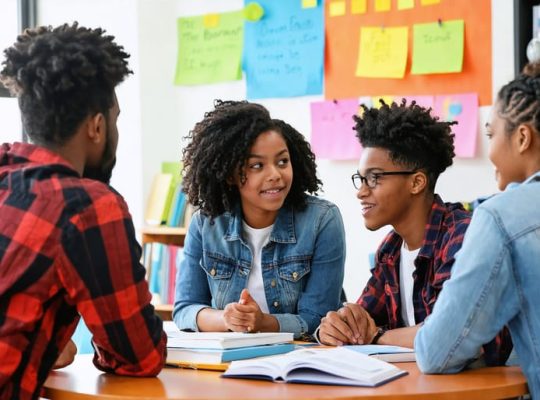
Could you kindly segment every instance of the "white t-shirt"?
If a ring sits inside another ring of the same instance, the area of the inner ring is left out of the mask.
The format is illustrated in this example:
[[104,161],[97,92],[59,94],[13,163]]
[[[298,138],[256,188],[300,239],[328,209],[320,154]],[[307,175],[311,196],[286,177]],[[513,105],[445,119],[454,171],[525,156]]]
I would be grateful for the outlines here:
[[269,310],[264,289],[264,284],[263,280],[261,263],[262,249],[269,241],[270,235],[274,225],[259,229],[252,228],[243,221],[243,231],[249,247],[251,249],[253,258],[252,263],[252,268],[248,278],[247,287],[251,296],[257,303],[263,313],[269,313]]
[[415,266],[414,261],[418,255],[420,248],[412,251],[409,251],[404,241],[401,248],[400,265],[400,287],[401,309],[401,316],[406,326],[412,326],[416,325],[413,301],[413,290],[414,282],[412,274],[415,270]]

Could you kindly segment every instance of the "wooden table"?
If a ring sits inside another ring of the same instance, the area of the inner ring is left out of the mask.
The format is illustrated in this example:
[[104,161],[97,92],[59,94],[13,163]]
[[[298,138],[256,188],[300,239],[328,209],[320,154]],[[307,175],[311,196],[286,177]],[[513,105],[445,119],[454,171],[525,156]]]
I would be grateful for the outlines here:
[[369,388],[277,383],[239,379],[222,379],[219,372],[170,368],[165,368],[157,378],[131,378],[102,373],[93,367],[91,355],[79,355],[73,364],[61,370],[52,371],[45,384],[45,398],[57,400],[72,400],[97,398],[106,400],[133,399],[307,399],[467,399],[496,399],[514,397],[528,393],[526,381],[519,367],[498,367],[473,370],[454,375],[424,375],[420,373],[415,363],[399,363],[400,367],[408,371],[410,374],[376,388]]

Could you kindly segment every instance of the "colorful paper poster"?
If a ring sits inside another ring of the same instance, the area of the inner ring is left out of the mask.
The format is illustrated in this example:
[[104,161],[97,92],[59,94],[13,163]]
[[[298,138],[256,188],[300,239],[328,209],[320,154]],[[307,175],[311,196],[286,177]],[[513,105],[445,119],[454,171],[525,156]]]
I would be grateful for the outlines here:
[[244,20],[242,12],[229,12],[218,14],[210,14],[206,16],[182,17],[177,20],[178,42],[178,53],[175,80],[175,84],[180,85],[203,84],[241,79],[241,59],[242,55]]
[[461,72],[463,67],[464,41],[464,20],[454,20],[452,21],[446,21],[422,24],[415,24],[413,27],[413,43],[412,74],[450,73],[455,72]]
[[391,0],[375,0],[375,12],[385,12],[390,10],[391,8]]
[[407,57],[408,41],[408,29],[406,26],[402,27],[392,27],[384,28],[380,27],[362,27],[360,33],[360,40],[358,61],[356,71],[356,76],[362,77],[379,78],[404,78]]
[[367,0],[351,0],[351,13],[354,14],[365,14],[367,11]]
[[448,121],[456,121],[459,123],[451,127],[452,131],[455,135],[454,141],[455,149],[455,153],[457,157],[474,157],[476,153],[476,147],[478,128],[478,97],[477,93],[469,93],[465,94],[439,95],[435,96],[435,104],[434,109],[435,115],[439,116],[441,120]]
[[286,0],[258,0],[264,11],[264,16],[257,22],[246,22],[245,29],[244,68],[246,75],[248,99],[253,99],[277,97],[286,97],[321,94],[323,90],[324,30],[324,22],[323,7],[320,3],[315,8],[301,9],[301,2]]
[[359,105],[358,99],[345,99],[347,100],[324,101],[311,103],[311,122],[312,126],[311,143],[311,147],[317,158],[340,160],[356,160],[360,158],[361,148],[354,129],[355,123],[352,117],[357,114]]
[[422,6],[430,5],[439,4],[441,0],[420,0]]
[[397,6],[398,10],[402,10],[415,8],[414,7],[414,0],[398,0],[397,2]]

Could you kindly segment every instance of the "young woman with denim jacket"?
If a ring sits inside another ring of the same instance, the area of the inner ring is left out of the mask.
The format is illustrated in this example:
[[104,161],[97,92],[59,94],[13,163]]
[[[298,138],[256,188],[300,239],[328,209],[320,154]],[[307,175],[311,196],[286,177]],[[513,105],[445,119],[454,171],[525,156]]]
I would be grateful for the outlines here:
[[183,185],[190,202],[199,208],[192,219],[185,242],[184,259],[178,270],[173,318],[180,329],[199,331],[273,331],[294,332],[296,339],[312,333],[326,313],[339,307],[344,273],[345,247],[344,229],[340,212],[334,204],[311,195],[319,190],[321,183],[316,174],[315,158],[303,136],[288,124],[270,117],[269,112],[261,105],[245,102],[217,101],[214,110],[206,114],[190,133],[190,141],[183,153],[184,172]]
[[417,334],[415,340],[416,355],[419,368],[425,373],[454,373],[464,368],[480,344],[493,338],[503,325],[508,325],[521,366],[528,381],[528,386],[532,399],[540,398],[540,297],[538,293],[540,278],[540,155],[540,64],[526,66],[522,74],[502,88],[494,105],[491,121],[487,126],[487,135],[490,141],[489,157],[495,167],[495,174],[499,187],[503,192],[483,202],[475,211],[461,250],[457,255],[451,278],[446,282],[433,311]]

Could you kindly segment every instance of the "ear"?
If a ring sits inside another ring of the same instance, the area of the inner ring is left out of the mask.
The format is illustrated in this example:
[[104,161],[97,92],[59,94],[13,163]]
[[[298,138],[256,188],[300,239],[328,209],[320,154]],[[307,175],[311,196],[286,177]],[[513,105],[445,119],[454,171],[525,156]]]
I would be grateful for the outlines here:
[[535,133],[530,125],[526,124],[520,124],[517,128],[515,135],[515,141],[517,145],[518,152],[521,154],[530,149],[533,143],[533,138],[536,133]]
[[410,193],[415,195],[420,193],[423,192],[426,187],[427,187],[428,181],[427,175],[422,171],[417,171],[419,172],[414,173],[411,178],[411,182]]
[[106,138],[106,120],[105,116],[101,113],[97,113],[94,115],[89,117],[87,128],[87,136],[90,141],[94,144],[98,145],[104,142]]

